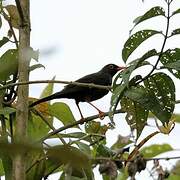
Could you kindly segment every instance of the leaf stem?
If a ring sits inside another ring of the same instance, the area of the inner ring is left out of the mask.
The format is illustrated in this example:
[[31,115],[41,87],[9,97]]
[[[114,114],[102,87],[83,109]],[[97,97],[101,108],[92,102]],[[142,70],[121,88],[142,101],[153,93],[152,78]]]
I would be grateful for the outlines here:
[[152,73],[156,70],[157,66],[160,61],[163,54],[167,39],[168,39],[168,35],[170,20],[170,3],[173,1],[168,0],[167,3],[168,8],[167,13],[167,18],[166,16],[167,20],[166,31],[164,36],[164,40],[162,46],[162,47],[157,60],[155,64],[152,69],[146,76],[136,83],[136,85],[139,84],[144,81],[150,76],[151,76]]

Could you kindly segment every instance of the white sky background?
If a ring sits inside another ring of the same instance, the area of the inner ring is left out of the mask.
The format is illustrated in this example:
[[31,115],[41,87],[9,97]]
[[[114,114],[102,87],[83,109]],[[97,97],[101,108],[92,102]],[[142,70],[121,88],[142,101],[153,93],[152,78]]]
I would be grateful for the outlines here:
[[[121,52],[124,44],[128,37],[129,31],[133,26],[133,21],[137,16],[142,15],[151,7],[159,5],[166,8],[165,4],[163,0],[145,0],[145,4],[138,0],[60,0],[31,0],[31,22],[32,26],[31,39],[31,44],[34,49],[39,49],[41,54],[40,55],[39,63],[45,64],[46,69],[39,69],[32,72],[30,76],[31,80],[41,80],[52,79],[52,77],[56,75],[56,80],[68,80],[73,81],[87,74],[98,71],[105,65],[109,63],[124,65],[121,56]],[[180,126],[177,125],[173,131],[169,136],[162,135],[158,135],[150,140],[147,144],[158,143],[170,143],[175,149],[180,149],[179,134],[180,130]],[[113,131],[109,131],[107,136],[109,145],[114,143],[118,134],[125,136],[129,134],[129,129],[127,126],[123,115],[116,115],[115,121],[117,125],[117,129]],[[133,59],[138,57],[151,48],[161,48],[162,43],[162,39],[157,35],[140,46],[130,58]],[[134,32],[143,28],[160,30],[165,28],[166,23],[161,16],[143,23],[135,28]],[[94,103],[104,111],[108,111],[110,99],[110,94],[102,99],[95,102]],[[46,85],[41,84],[39,85],[30,85],[30,96],[39,97],[40,93],[45,86]],[[85,117],[97,113],[94,109],[85,103],[80,103],[81,108]],[[73,113],[77,119],[81,118],[73,100],[58,100],[69,104]],[[180,36],[176,36],[171,41],[171,48],[177,47],[180,43]],[[173,18],[172,29],[180,27],[179,14],[177,18]],[[141,136],[143,138],[156,129],[147,127]],[[174,0],[172,9],[180,8],[180,1]],[[63,88],[63,85],[55,85],[55,91],[58,91]],[[180,85],[177,88],[177,99],[180,99]],[[180,155],[178,151],[172,155]],[[57,179],[54,176],[50,179]],[[179,83],[178,79],[175,84]]]

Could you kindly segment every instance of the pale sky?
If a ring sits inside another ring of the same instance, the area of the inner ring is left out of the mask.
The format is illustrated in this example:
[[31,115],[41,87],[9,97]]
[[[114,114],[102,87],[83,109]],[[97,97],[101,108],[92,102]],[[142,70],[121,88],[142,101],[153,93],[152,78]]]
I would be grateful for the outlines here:
[[[41,80],[50,79],[55,75],[57,80],[75,80],[87,74],[95,72],[101,69],[105,65],[109,63],[121,64],[124,65],[121,59],[121,53],[123,46],[129,35],[129,31],[133,26],[133,21],[137,16],[142,15],[151,7],[159,5],[166,8],[163,0],[145,0],[145,4],[140,0],[62,0],[31,0],[31,22],[32,26],[31,39],[31,44],[34,49],[39,49],[41,54],[40,55],[39,63],[45,64],[46,69],[39,69],[31,73],[31,80]],[[159,135],[150,140],[147,144],[156,143],[169,143],[175,148],[180,149],[180,143],[178,138],[180,130],[180,126],[178,124],[169,136]],[[118,115],[115,119],[117,125],[117,129],[108,133],[108,140],[112,139],[108,144],[110,145],[116,141],[117,134],[128,135],[129,131],[123,115]],[[161,48],[162,40],[157,36],[142,45],[130,58],[131,59],[136,58],[152,47]],[[144,28],[150,28],[159,30],[163,29],[165,22],[162,18],[159,17],[143,23],[135,28],[134,32]],[[110,99],[110,94],[94,103],[104,111],[108,111]],[[45,85],[40,85],[31,85],[30,91],[30,95],[37,98]],[[90,106],[83,102],[80,106],[81,106],[85,117],[97,113]],[[66,102],[70,106],[73,113],[78,120],[80,118],[77,109],[73,100],[57,100]],[[177,36],[172,39],[170,44],[172,48],[177,47],[180,43],[180,36]],[[178,18],[173,18],[171,26],[176,28],[180,27],[179,14]],[[155,128],[149,128],[148,126],[142,134],[142,138],[155,130]],[[180,8],[180,1],[174,0],[172,8],[173,10]],[[55,85],[55,91],[62,89],[64,85]],[[48,179],[52,180],[56,179],[55,176]],[[176,96],[180,99],[180,93]],[[177,87],[177,91],[179,91],[180,87]],[[151,178],[146,174],[149,180]],[[178,79],[175,84],[179,83]],[[176,155],[180,155],[178,151]]]

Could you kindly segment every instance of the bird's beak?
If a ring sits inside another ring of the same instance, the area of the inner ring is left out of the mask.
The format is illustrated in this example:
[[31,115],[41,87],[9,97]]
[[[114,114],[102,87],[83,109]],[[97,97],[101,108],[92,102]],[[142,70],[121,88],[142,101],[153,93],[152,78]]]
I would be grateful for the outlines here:
[[117,67],[118,72],[120,70],[126,69],[126,67],[124,66],[121,66]]

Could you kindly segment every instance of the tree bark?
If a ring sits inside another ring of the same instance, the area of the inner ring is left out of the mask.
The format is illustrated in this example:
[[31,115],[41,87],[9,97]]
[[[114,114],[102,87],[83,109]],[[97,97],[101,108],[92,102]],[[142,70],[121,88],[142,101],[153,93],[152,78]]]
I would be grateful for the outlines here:
[[[29,68],[30,58],[29,54],[30,42],[30,19],[29,0],[16,0],[16,4],[19,14],[20,19],[19,36],[19,55],[18,72],[19,82],[26,81],[30,80],[29,79]],[[17,99],[17,106],[15,127],[14,138],[14,142],[20,144],[27,143],[27,133],[28,111],[28,101],[29,87],[28,85],[18,86]],[[25,180],[26,178],[26,155],[24,151],[22,150],[14,156],[13,161],[13,168],[12,179],[15,180]]]

